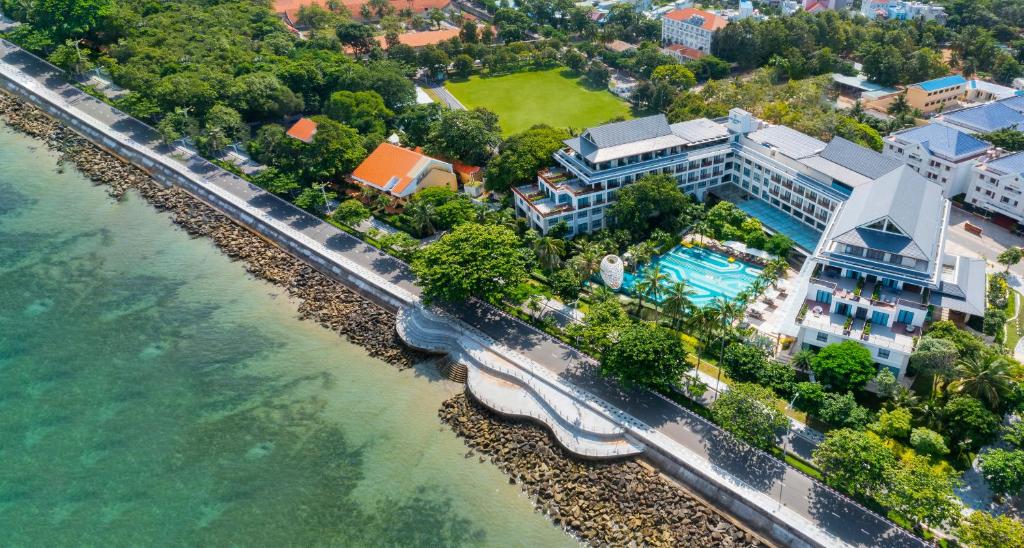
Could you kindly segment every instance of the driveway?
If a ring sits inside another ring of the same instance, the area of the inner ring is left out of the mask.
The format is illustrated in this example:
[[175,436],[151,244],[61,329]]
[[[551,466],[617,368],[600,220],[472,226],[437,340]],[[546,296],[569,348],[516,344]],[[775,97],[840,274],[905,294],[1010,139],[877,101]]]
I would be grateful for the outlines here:
[[[1009,246],[1024,246],[1024,239],[993,223],[954,207],[951,209],[947,242],[946,247],[947,252],[967,256],[983,258],[988,262],[991,268],[1004,269],[1005,267],[996,262],[996,257]],[[971,234],[964,230],[964,224],[967,220],[974,225],[981,227],[983,232],[981,236]],[[1011,267],[1011,271],[1019,278],[1024,278],[1024,263]]]

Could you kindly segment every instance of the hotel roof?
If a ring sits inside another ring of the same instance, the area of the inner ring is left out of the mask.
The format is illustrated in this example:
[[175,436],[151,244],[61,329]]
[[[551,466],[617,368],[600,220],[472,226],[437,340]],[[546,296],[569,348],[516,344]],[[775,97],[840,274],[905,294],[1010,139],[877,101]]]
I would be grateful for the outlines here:
[[819,156],[832,162],[871,179],[878,178],[904,164],[898,160],[887,157],[880,153],[837,136],[822,150]]
[[706,119],[699,119],[670,125],[664,114],[659,114],[635,119],[611,123],[589,128],[581,136],[565,140],[564,143],[591,162],[597,163],[672,147],[686,147],[728,137],[728,130],[722,125]]
[[967,83],[967,81],[962,75],[952,75],[918,83],[910,85],[913,87],[919,87],[929,92],[943,89]]
[[752,132],[747,135],[749,139],[764,146],[778,150],[788,157],[795,159],[800,159],[815,155],[827,146],[825,142],[788,127],[780,125],[772,125]]
[[712,32],[716,31],[728,25],[728,20],[716,14],[690,7],[683,9],[671,11],[665,14],[665,18],[677,21],[685,22]]
[[941,118],[946,122],[954,124],[975,132],[989,132],[1007,128],[1015,128],[1024,127],[1024,114],[1005,103],[1016,98],[1005,101],[999,101],[947,113]]
[[956,128],[945,125],[935,123],[908,129],[893,134],[894,138],[919,144],[931,153],[954,159],[983,153],[991,148],[990,144]]
[[984,164],[987,169],[994,169],[1002,173],[1009,174],[1024,175],[1024,151],[1004,156]]
[[[429,45],[435,45],[460,35],[460,30],[457,28],[447,28],[438,30],[406,32],[398,35],[398,42],[414,48],[423,47]],[[381,47],[386,47],[386,36],[377,36],[375,39]]]

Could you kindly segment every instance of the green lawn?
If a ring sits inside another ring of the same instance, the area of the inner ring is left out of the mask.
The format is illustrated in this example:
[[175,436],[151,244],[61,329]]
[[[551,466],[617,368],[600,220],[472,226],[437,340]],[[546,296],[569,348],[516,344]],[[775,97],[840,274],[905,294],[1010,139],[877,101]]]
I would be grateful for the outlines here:
[[538,123],[544,123],[554,127],[571,127],[580,129],[599,124],[616,117],[631,117],[629,105],[606,90],[591,90],[580,83],[578,78],[570,77],[568,69],[559,68],[543,71],[533,71],[493,77],[472,76],[467,81],[449,81],[445,86],[466,108],[484,107],[498,114],[504,135],[520,132]]

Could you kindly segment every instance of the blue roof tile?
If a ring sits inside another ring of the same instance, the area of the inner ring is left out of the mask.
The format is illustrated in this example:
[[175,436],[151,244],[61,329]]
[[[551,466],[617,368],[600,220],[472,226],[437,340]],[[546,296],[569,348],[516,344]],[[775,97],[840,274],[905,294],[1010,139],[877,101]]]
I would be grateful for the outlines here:
[[992,161],[987,164],[990,167],[996,168],[1004,172],[1020,174],[1024,174],[1024,152],[1004,156]]
[[967,81],[962,75],[952,75],[914,84],[915,85],[920,87],[926,91],[934,91],[966,83]]
[[988,132],[1024,125],[1024,114],[1000,102],[994,102],[979,106],[951,112],[944,116],[945,120],[973,131]]
[[967,133],[952,127],[939,124],[931,124],[909,129],[896,134],[899,138],[918,143],[927,150],[933,153],[953,158],[980,153],[990,148],[990,144]]

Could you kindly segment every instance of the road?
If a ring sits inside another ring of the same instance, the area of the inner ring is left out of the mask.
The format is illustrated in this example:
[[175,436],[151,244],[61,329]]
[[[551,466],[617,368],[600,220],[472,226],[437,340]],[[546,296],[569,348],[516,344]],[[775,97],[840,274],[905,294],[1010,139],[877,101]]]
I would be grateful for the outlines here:
[[466,110],[466,107],[453,95],[448,91],[443,82],[439,82],[432,80],[423,80],[422,87],[429,90],[446,106],[454,110]]
[[[1015,235],[1006,229],[988,221],[957,208],[953,207],[950,214],[946,251],[951,253],[987,259],[990,268],[1006,268],[996,263],[996,257],[1009,246],[1024,246],[1024,238]],[[964,230],[965,221],[982,228],[982,236],[977,236]],[[1019,278],[1024,278],[1024,262],[1009,269]]]
[[[855,546],[923,546],[922,542],[885,520],[802,473],[761,452],[734,441],[728,434],[674,403],[646,390],[627,391],[599,375],[594,361],[577,350],[488,305],[473,301],[447,308],[454,316],[529,358],[562,379],[621,409],[707,461],[735,481],[777,500],[783,506],[846,543]],[[416,296],[422,293],[407,265],[195,155],[180,159],[191,178],[203,180],[206,186],[243,202],[336,253]],[[51,66],[0,39],[0,73],[36,91],[106,135],[153,156],[170,153],[155,130],[71,86]]]

